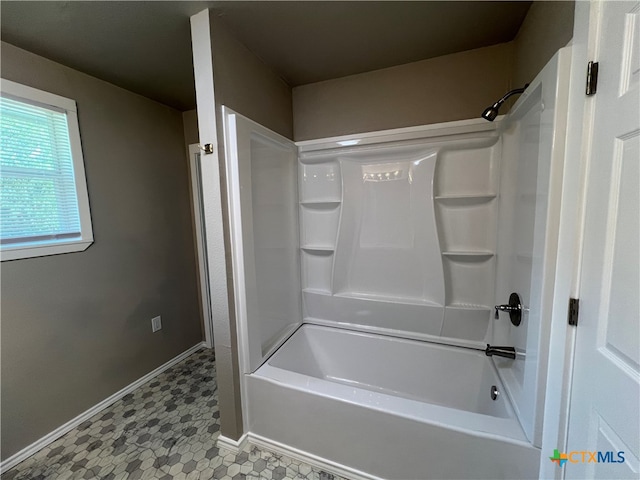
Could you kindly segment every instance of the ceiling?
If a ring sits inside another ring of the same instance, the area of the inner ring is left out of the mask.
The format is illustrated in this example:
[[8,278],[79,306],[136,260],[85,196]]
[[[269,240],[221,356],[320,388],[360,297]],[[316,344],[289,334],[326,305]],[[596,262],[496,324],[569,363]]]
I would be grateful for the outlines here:
[[289,2],[254,1],[193,2],[189,1],[0,1],[0,20],[2,40],[181,110],[196,108],[190,38],[189,17],[205,8],[214,8],[237,38],[292,86],[320,81],[509,41],[514,38],[531,4],[527,1],[378,2],[374,1],[340,2],[293,1]]

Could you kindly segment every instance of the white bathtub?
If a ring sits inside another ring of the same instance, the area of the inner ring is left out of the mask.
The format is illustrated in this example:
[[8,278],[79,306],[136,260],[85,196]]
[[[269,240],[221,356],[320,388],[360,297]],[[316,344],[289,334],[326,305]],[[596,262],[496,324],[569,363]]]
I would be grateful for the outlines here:
[[490,396],[492,384],[503,390],[492,362],[480,351],[305,324],[263,365],[247,379],[249,431],[254,435],[283,444],[375,477],[394,479],[443,479],[447,478],[494,479],[537,478],[540,451],[528,443],[504,393],[494,401]]

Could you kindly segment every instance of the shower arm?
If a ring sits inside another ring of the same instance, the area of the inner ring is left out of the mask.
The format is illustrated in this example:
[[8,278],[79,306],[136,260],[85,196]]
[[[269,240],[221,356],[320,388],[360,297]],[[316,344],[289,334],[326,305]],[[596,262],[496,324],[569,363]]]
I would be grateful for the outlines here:
[[508,92],[499,100],[492,105],[486,108],[480,117],[492,122],[498,117],[500,107],[502,106],[507,99],[513,95],[525,93],[524,92],[529,85],[530,84],[525,84],[525,86],[521,88],[517,88],[512,90]]
[[528,83],[523,87],[514,89],[506,93],[495,105],[501,105],[509,98],[514,95],[524,93],[524,92],[529,85]]

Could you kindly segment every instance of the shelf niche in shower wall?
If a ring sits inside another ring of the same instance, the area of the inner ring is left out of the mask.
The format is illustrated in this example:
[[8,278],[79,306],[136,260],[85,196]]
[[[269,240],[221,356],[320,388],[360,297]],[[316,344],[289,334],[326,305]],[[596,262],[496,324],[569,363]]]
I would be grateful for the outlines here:
[[487,336],[494,290],[497,217],[498,160],[500,152],[500,143],[480,144],[475,148],[451,149],[442,152],[438,162],[435,183],[435,200],[445,280],[446,297],[444,321],[441,336],[453,338],[462,338],[473,341],[484,341]]
[[485,255],[457,255],[455,256],[446,256],[444,260],[445,284],[447,292],[447,306],[468,309],[488,310],[493,290],[492,282],[487,279],[493,279],[494,267],[493,257]]
[[302,262],[302,278],[303,290],[306,291],[324,294],[331,294],[331,281],[333,258],[333,249],[315,249],[303,248],[301,256]]
[[299,165],[299,199],[302,205],[321,204],[339,204],[342,199],[342,190],[340,168],[338,161],[334,159],[323,159],[319,161],[307,162],[301,162]]
[[466,145],[461,148],[450,147],[442,150],[439,156],[434,188],[436,197],[455,197],[468,198],[494,196],[497,190],[498,180],[498,166],[495,145],[471,147]]
[[299,162],[300,232],[302,283],[303,291],[319,294],[331,294],[332,290],[331,286],[333,262],[341,205],[342,189],[339,163],[332,159],[308,163]]
[[300,239],[301,247],[310,250],[331,250],[335,249],[336,239],[340,214],[340,202],[333,202],[311,203],[306,202],[300,205],[300,221],[301,237]]
[[438,220],[442,248],[443,252],[477,252],[483,254],[489,252],[494,253],[496,242],[496,205],[495,194],[491,196],[436,199],[436,212]]

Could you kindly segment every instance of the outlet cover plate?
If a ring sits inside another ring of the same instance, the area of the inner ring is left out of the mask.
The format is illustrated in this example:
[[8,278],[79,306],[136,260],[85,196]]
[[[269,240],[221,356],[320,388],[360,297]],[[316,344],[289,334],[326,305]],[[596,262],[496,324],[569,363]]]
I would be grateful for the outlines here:
[[151,321],[152,325],[152,332],[154,332],[154,333],[162,329],[161,318],[161,316],[157,316],[153,318],[152,319]]

